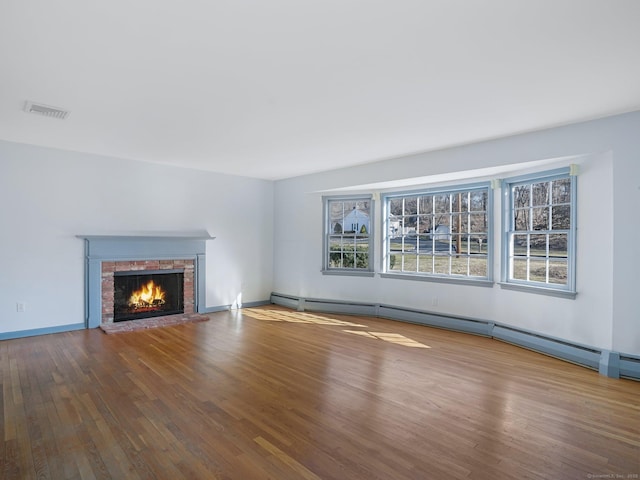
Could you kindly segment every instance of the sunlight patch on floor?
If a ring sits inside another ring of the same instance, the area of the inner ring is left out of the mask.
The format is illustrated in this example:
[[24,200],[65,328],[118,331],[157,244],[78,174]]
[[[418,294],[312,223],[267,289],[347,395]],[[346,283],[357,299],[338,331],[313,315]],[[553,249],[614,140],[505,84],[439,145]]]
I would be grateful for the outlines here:
[[278,310],[254,309],[242,309],[242,314],[257,320],[274,321],[296,323],[314,324],[340,326],[361,327],[367,327],[365,325],[339,320],[319,315],[303,312],[284,311]]
[[411,339],[400,334],[392,333],[378,332],[360,331],[344,330],[344,332],[358,335],[381,340],[396,344],[414,348],[424,348],[429,349],[431,347]]

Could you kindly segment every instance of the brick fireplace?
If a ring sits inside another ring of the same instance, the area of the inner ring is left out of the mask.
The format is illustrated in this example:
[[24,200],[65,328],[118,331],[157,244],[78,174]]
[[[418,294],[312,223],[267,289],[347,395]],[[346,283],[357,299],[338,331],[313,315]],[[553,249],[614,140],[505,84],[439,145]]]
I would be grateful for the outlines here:
[[142,273],[146,272],[168,270],[183,270],[184,274],[184,298],[183,302],[184,308],[183,314],[195,314],[194,305],[194,260],[176,259],[177,260],[112,261],[102,262],[101,275],[102,324],[109,323],[114,323],[114,276],[119,272],[138,272]]
[[[98,327],[108,333],[136,330],[195,321],[208,320],[207,316],[201,314],[205,312],[205,241],[214,237],[206,236],[170,236],[166,237],[132,236],[78,236],[85,240],[86,268],[86,296],[87,328]],[[179,272],[183,281],[181,287],[183,295],[180,302],[182,311],[168,315],[157,315],[153,317],[114,322],[115,278],[120,275],[137,275],[142,277],[163,272]]]

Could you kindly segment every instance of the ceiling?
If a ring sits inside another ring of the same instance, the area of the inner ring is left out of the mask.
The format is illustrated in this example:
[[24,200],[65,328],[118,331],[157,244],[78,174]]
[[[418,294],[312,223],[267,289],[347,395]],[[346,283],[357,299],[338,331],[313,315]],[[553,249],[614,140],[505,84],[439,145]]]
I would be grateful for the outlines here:
[[[640,0],[107,0],[3,0],[0,4],[0,139],[49,147],[267,179],[280,179],[462,144],[640,109]],[[24,113],[26,100],[70,110],[69,118],[62,120]]]

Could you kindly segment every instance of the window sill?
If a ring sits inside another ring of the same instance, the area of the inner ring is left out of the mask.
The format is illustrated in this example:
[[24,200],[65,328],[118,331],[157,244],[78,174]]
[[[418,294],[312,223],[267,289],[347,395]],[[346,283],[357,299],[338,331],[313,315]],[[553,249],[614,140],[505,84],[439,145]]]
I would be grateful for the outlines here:
[[363,271],[355,270],[333,270],[335,269],[327,270],[325,269],[320,272],[324,275],[349,276],[368,277],[375,277],[375,272],[367,270]]
[[423,275],[417,275],[398,273],[380,273],[381,278],[399,279],[403,280],[422,281],[453,284],[472,286],[486,287],[493,288],[493,283],[491,280],[483,279],[478,279],[458,277],[431,276]]
[[503,289],[543,295],[558,297],[560,298],[575,299],[578,292],[572,291],[555,289],[522,284],[499,282],[500,287]]

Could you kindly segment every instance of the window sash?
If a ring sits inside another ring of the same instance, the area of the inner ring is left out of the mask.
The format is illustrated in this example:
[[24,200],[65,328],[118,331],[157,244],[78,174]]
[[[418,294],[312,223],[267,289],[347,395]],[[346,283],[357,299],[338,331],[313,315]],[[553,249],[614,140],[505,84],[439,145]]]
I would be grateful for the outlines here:
[[[323,273],[333,273],[356,274],[373,272],[373,233],[374,221],[373,214],[374,210],[373,199],[371,195],[358,195],[356,196],[330,196],[322,197],[324,213],[323,218]],[[352,215],[352,210],[361,212]],[[363,207],[368,203],[368,208]]]
[[576,232],[577,193],[575,176],[570,175],[569,168],[556,170],[507,179],[503,180],[503,222],[504,228],[502,278],[504,283],[575,292]]
[[493,207],[492,192],[488,182],[460,186],[405,192],[394,192],[384,196],[384,238],[383,271],[389,274],[455,278],[473,281],[490,279],[492,270],[491,240]]

